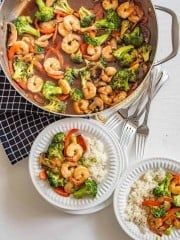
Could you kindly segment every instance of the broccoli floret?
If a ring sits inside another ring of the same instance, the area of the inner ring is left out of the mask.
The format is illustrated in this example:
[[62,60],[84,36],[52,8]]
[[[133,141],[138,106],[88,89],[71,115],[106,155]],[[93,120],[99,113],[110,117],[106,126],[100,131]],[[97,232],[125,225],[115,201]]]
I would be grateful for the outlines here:
[[94,37],[89,36],[91,35],[85,34],[84,35],[84,41],[88,44],[94,46],[100,46],[107,41],[108,37],[109,38],[110,33],[108,30],[108,33],[105,33],[102,35]]
[[76,88],[74,88],[71,93],[71,99],[74,101],[81,101],[79,100],[83,99],[83,93],[80,89]]
[[130,45],[126,46],[121,47],[115,51],[114,52],[113,54],[116,59],[118,59],[122,67],[123,66],[127,66],[127,67],[135,60],[136,56],[134,49],[134,46]]
[[73,14],[74,10],[70,7],[67,1],[68,0],[57,0],[56,4],[54,6],[55,10],[61,11],[65,13],[70,15]]
[[143,46],[139,48],[140,53],[142,56],[145,62],[149,61],[151,52],[152,50],[152,46],[148,44],[144,44]]
[[108,9],[106,13],[106,17],[104,19],[98,20],[95,22],[95,27],[99,29],[107,29],[114,30],[119,29],[120,25],[120,19],[117,13],[112,9]]
[[172,225],[166,229],[164,233],[164,234],[169,236],[169,234],[170,236],[173,230],[173,226]]
[[44,109],[51,112],[57,112],[61,113],[65,112],[66,108],[66,103],[62,101],[61,101],[58,99],[54,98],[54,99],[52,98],[47,105],[44,106]]
[[130,84],[128,83],[133,82],[136,80],[136,76],[135,72],[130,69],[122,69],[118,71],[115,75],[110,83],[111,87],[115,90],[121,90],[128,91],[130,88]]
[[35,15],[37,18],[39,20],[43,22],[49,21],[54,18],[54,8],[52,7],[47,7],[44,1],[42,0],[36,0],[36,4],[37,4],[39,10],[37,11]]
[[60,133],[55,134],[52,140],[52,143],[61,143],[62,144],[64,142],[65,138],[65,134],[62,132],[58,132]]
[[35,53],[38,54],[43,54],[44,52],[44,48],[37,45],[35,45]]
[[16,60],[13,65],[14,69],[14,73],[12,77],[13,79],[17,81],[17,82],[22,80],[26,81],[29,76],[33,73],[33,69],[31,69],[31,65],[28,64],[21,60]]
[[43,90],[42,91],[43,95],[45,98],[50,100],[51,99],[57,95],[62,94],[62,89],[54,84],[53,82],[48,81],[46,82],[45,83],[43,87]]
[[60,178],[58,174],[53,174],[55,173],[49,171],[47,172],[49,184],[53,187],[63,187],[65,184],[65,180],[64,178]]
[[97,183],[93,180],[87,179],[89,180],[86,180],[85,184],[78,190],[74,192],[73,196],[78,199],[80,199],[84,197],[92,197],[92,198],[96,197],[97,191]]
[[75,63],[79,64],[83,63],[83,56],[81,52],[81,51],[76,52],[78,53],[71,54],[71,60]]
[[34,28],[30,25],[32,22],[31,18],[28,16],[21,16],[17,18],[14,23],[16,27],[18,34],[19,35],[25,34],[26,33],[32,35],[36,37],[40,37],[40,35],[39,30],[38,30]]
[[170,196],[171,194],[169,190],[169,187],[171,179],[172,179],[172,176],[169,172],[164,179],[157,187],[153,189],[153,194],[158,197],[163,196],[167,196],[165,195]]
[[176,195],[178,196],[174,196],[173,199],[173,203],[176,207],[180,207],[180,195]]
[[81,72],[80,75],[82,87],[85,88],[87,83],[90,79],[91,76],[90,71],[86,70],[85,70]]
[[68,68],[65,72],[64,76],[64,80],[66,80],[69,84],[73,84],[72,83],[75,79],[77,77],[77,73],[75,69],[73,68]]
[[176,217],[180,219],[180,212],[176,212]]
[[62,158],[63,160],[63,153],[64,143],[60,142],[62,143],[52,143],[49,145],[47,153],[48,153],[48,157],[51,158],[57,158],[61,160]]
[[140,27],[136,27],[131,33],[126,33],[123,38],[123,39],[127,46],[128,45],[132,45],[136,47],[140,47],[142,44],[144,40],[143,35],[141,32],[141,31]]
[[121,38],[123,38],[123,37],[126,32],[130,27],[131,24],[130,21],[126,20],[123,20],[121,24]]
[[82,7],[79,9],[80,23],[81,27],[90,27],[88,26],[92,25],[93,22],[95,18],[95,15],[89,10],[84,7]]
[[151,212],[153,216],[157,218],[161,218],[161,217],[165,216],[166,212],[167,211],[163,208],[154,208],[154,210],[153,208]]

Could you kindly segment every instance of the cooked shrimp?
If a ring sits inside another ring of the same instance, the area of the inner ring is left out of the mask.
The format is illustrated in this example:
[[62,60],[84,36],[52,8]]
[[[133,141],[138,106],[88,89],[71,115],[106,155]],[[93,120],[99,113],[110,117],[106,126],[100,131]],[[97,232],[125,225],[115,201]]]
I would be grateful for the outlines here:
[[9,47],[13,45],[17,40],[17,32],[16,27],[13,23],[9,22],[8,24],[10,27],[10,34],[9,34],[7,46]]
[[17,41],[13,44],[16,48],[16,53],[20,55],[25,55],[29,53],[29,48],[28,44],[23,41]]
[[113,91],[111,87],[112,86],[107,85],[107,86],[99,88],[98,91],[100,93],[100,97],[104,103],[104,104],[111,105],[113,101],[113,97],[112,95]]
[[110,62],[114,60],[113,51],[112,47],[109,45],[105,46],[102,50],[102,56],[106,61]]
[[57,21],[56,20],[52,20],[47,22],[42,22],[39,24],[41,31],[42,32],[47,34],[48,32],[49,34],[54,32],[55,27],[57,23]]
[[80,22],[78,18],[73,15],[69,15],[65,17],[64,18],[64,26],[67,31],[73,31],[75,32],[80,30]]
[[95,46],[97,47],[90,45],[88,45],[87,50],[87,55],[84,56],[87,60],[92,61],[96,61],[100,58],[102,50],[102,47],[100,46]]
[[71,32],[67,30],[64,25],[64,22],[60,22],[58,25],[58,31],[60,35],[64,37],[68,35],[68,34]]
[[89,101],[87,100],[81,99],[83,100],[77,101],[79,102],[74,102],[73,104],[73,108],[76,113],[79,114],[83,114],[88,112]]
[[97,90],[95,86],[92,82],[87,82],[85,87],[82,88],[82,89],[84,96],[85,99],[91,99],[96,96],[96,90]]
[[56,0],[46,0],[46,6],[51,7],[54,3]]
[[63,38],[61,46],[64,52],[68,53],[66,54],[71,54],[77,52],[80,46],[80,43],[81,39],[78,35],[71,33],[68,34],[68,35]]
[[104,104],[101,98],[97,97],[95,97],[93,101],[89,106],[89,108],[91,111],[102,110],[104,109]]
[[133,12],[134,10],[134,3],[129,1],[128,1],[126,2],[125,2],[119,5],[118,9],[117,7],[117,12],[120,17],[124,19],[128,18]]
[[113,101],[115,104],[120,102],[124,100],[127,96],[127,93],[124,91],[122,91],[120,92],[114,96]]
[[74,186],[72,182],[67,182],[64,187],[64,191],[70,194],[73,193],[74,189]]
[[28,54],[22,57],[20,57],[18,58],[28,63],[31,63],[33,61],[34,57],[34,53],[28,53]]
[[172,180],[170,186],[170,191],[174,194],[178,194],[176,195],[180,194],[180,178],[176,178]]
[[28,79],[27,84],[27,89],[30,91],[34,93],[37,93],[41,91],[43,86],[44,82],[39,76],[36,75],[32,76],[32,77]]
[[110,82],[112,78],[116,73],[117,71],[115,67],[106,67],[105,70],[102,71],[101,78],[104,82]]
[[64,94],[69,94],[71,90],[71,86],[70,85],[66,80],[60,79],[58,85],[59,83],[60,88],[61,87],[63,95]]
[[159,229],[163,224],[162,218],[156,218],[154,217],[150,214],[148,217],[147,221],[150,229],[151,231],[159,235],[160,233]]
[[102,3],[103,8],[106,10],[110,9],[114,9],[115,10],[118,6],[118,0],[103,0]]
[[86,166],[79,165],[74,171],[73,175],[70,179],[70,180],[74,185],[78,186],[82,184],[89,178],[90,174],[88,168],[84,167]]
[[68,177],[72,176],[73,173],[76,165],[76,163],[70,162],[65,162],[64,164],[63,162],[61,169],[61,173],[64,178],[70,178]]
[[47,73],[51,75],[54,75],[59,76],[63,75],[63,72],[59,69],[61,69],[61,67],[60,63],[57,58],[51,57],[52,58],[47,58],[44,62],[44,68]]
[[175,219],[174,224],[174,225],[176,229],[180,229],[180,220],[179,219]]
[[39,38],[35,41],[35,44],[41,47],[43,47],[43,48],[48,46],[49,45],[49,41],[48,40],[54,35],[52,34],[48,34],[44,35]]
[[117,40],[114,38],[112,38],[110,42],[110,45],[112,49],[117,49]]
[[66,152],[66,154],[69,160],[74,161],[72,162],[76,162],[82,157],[83,153],[83,148],[81,147],[82,146],[76,143],[72,143],[67,147]]
[[143,9],[136,5],[135,4],[134,9],[133,11],[128,18],[129,20],[130,21],[134,23],[138,23],[142,18],[144,14]]

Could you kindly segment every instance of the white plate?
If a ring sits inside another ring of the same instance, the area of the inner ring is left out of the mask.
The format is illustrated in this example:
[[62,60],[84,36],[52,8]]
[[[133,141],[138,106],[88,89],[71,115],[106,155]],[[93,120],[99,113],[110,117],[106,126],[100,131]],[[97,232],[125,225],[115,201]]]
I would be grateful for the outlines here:
[[[114,202],[113,200],[115,214],[118,221],[121,226],[126,233],[131,237],[136,240],[157,240],[157,235],[154,234],[148,231],[146,234],[143,234],[136,225],[126,220],[125,210],[127,203],[128,196],[131,188],[134,182],[147,171],[153,169],[157,169],[161,168],[166,170],[169,171],[173,171],[180,172],[180,163],[179,163],[175,161],[163,158],[155,158],[153,159],[143,160],[143,161],[133,166],[125,172],[125,173],[121,178],[117,187],[116,188],[114,196]],[[165,240],[179,240],[180,238],[180,231],[175,230],[170,236],[164,236],[160,239]]]
[[[50,125],[43,130],[38,136],[34,142],[30,152],[29,161],[29,168],[31,177],[34,185],[42,197],[55,206],[68,210],[79,210],[88,209],[96,206],[102,203],[108,199],[112,194],[117,184],[120,174],[125,167],[124,159],[120,153],[119,148],[116,141],[113,137],[112,134],[108,134],[106,128],[97,123],[96,121],[77,118],[75,119],[70,119],[64,119],[56,122]],[[72,128],[76,128],[80,129],[82,133],[86,134],[88,136],[93,136],[99,139],[104,143],[108,157],[108,171],[107,175],[104,180],[99,186],[98,193],[95,199],[87,198],[78,200],[72,197],[66,198],[60,196],[54,192],[47,182],[41,181],[38,176],[40,170],[40,166],[38,162],[38,157],[40,153],[46,151],[50,142],[52,138],[57,132],[61,131],[66,132]]]

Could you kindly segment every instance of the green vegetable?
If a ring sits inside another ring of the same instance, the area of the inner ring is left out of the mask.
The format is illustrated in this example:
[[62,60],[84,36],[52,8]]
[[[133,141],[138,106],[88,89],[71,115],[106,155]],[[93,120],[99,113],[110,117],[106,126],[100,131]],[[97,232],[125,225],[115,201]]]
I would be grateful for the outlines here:
[[64,145],[61,141],[61,143],[51,143],[48,148],[48,157],[51,158],[57,158],[61,160],[62,158],[63,160],[63,151]]
[[48,81],[46,82],[44,83],[46,84],[44,84],[42,92],[44,97],[49,100],[50,100],[56,96],[62,94],[62,89],[59,87],[55,85],[55,83]]
[[118,71],[115,75],[110,83],[111,87],[115,90],[121,90],[128,91],[130,88],[129,84],[130,82],[134,82],[136,80],[136,76],[135,72],[130,69],[122,69]]
[[63,143],[65,139],[65,134],[62,132],[58,132],[60,133],[55,134],[52,140],[52,143]]
[[159,218],[160,218],[166,215],[166,210],[163,208],[154,208],[154,210],[153,208],[151,212],[154,217]]
[[165,195],[170,196],[171,194],[169,190],[169,187],[171,179],[172,179],[172,176],[169,172],[164,179],[157,187],[153,189],[153,194],[158,197],[163,196],[167,196]]
[[64,178],[60,178],[58,174],[53,174],[55,173],[49,171],[47,172],[49,184],[53,187],[63,187],[65,184],[65,180]]
[[36,29],[31,26],[32,21],[30,17],[28,16],[21,16],[17,18],[14,23],[16,27],[18,34],[19,35],[25,34],[26,33],[32,35],[36,37],[40,37],[40,35],[39,30]]
[[78,53],[71,54],[71,59],[73,62],[78,64],[83,63],[83,56],[81,52],[81,51],[76,52]]
[[35,45],[35,53],[38,54],[43,54],[44,52],[44,48],[37,45]]
[[43,22],[49,21],[53,19],[54,17],[54,8],[52,7],[47,7],[44,1],[42,0],[37,0],[35,1],[37,5],[39,10],[37,11],[35,15],[37,18],[39,20]]
[[108,37],[109,39],[110,32],[108,31],[109,32],[105,33],[102,35],[96,37],[92,37],[87,34],[88,33],[84,34],[84,41],[88,44],[94,46],[100,46],[107,41]]
[[68,68],[65,72],[64,76],[64,80],[65,80],[70,84],[74,81],[77,76],[77,71],[73,68]]
[[69,15],[73,14],[74,10],[70,7],[67,1],[68,0],[57,0],[54,6],[55,10],[61,11]]
[[79,100],[83,99],[83,94],[82,90],[78,89],[79,88],[74,88],[71,92],[71,99],[74,101],[81,101]]
[[87,83],[90,79],[91,75],[89,70],[85,70],[81,72],[80,73],[81,83],[83,88],[85,88]]
[[97,159],[95,157],[91,157],[85,158],[86,157],[81,157],[79,161],[79,165],[80,164],[88,168],[92,166],[93,164],[97,162]]
[[151,52],[152,50],[152,46],[148,44],[144,44],[143,46],[139,48],[140,53],[142,56],[145,62],[149,61]]
[[178,212],[176,212],[176,217],[180,219],[180,211]]
[[135,29],[130,33],[125,33],[123,39],[126,45],[132,45],[136,47],[140,47],[142,44],[144,40],[143,35],[141,32],[141,31],[140,27],[135,27]]
[[121,37],[122,39],[124,35],[130,27],[131,24],[130,21],[127,20],[123,20],[121,24]]
[[108,9],[106,13],[106,17],[103,19],[99,20],[95,22],[95,27],[99,29],[107,29],[114,30],[119,29],[120,25],[120,19],[117,13],[112,9]]
[[173,203],[176,207],[180,207],[180,195],[177,195],[173,197]]
[[95,18],[95,15],[89,10],[84,7],[82,7],[79,9],[80,23],[81,27],[90,27],[88,26],[92,25],[93,22]]
[[164,235],[171,235],[171,234],[173,230],[173,226],[172,225],[166,229],[164,233],[166,234]]
[[13,64],[14,69],[14,73],[12,77],[13,79],[17,81],[17,82],[22,80],[26,81],[28,77],[32,74],[33,74],[33,68],[30,67],[32,66],[28,64],[21,60],[16,60]]
[[121,65],[121,66],[125,66],[126,67],[130,66],[130,65],[136,58],[136,52],[134,50],[134,46],[132,45],[127,45],[129,46],[124,46],[119,48],[115,51],[113,53],[114,57],[119,60],[119,61]]
[[65,102],[58,100],[60,99],[53,98],[51,99],[50,100],[49,104],[45,105],[43,108],[48,111],[53,112],[58,112],[62,113],[65,112],[66,108],[66,103],[63,103]]
[[96,197],[97,191],[97,183],[93,180],[87,179],[89,180],[86,180],[85,184],[78,190],[74,192],[73,196],[78,199],[80,199],[84,197],[92,197],[92,198]]

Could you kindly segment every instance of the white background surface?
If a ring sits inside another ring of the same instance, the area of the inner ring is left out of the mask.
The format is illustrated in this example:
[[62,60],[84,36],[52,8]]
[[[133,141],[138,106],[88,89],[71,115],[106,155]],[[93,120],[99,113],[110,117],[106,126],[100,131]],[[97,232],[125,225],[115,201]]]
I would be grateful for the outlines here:
[[[63,213],[57,210],[44,201],[35,190],[31,182],[28,172],[28,160],[26,159],[14,166],[10,165],[4,153],[2,147],[0,150],[0,240],[41,240],[39,239],[48,240],[111,240],[129,240],[130,238],[122,231],[117,222],[114,215],[112,206],[98,213],[84,216],[74,216]],[[163,65],[163,68],[169,72],[170,78],[169,82],[163,88],[158,95],[153,101],[149,119],[150,135],[146,146],[145,157],[160,156],[175,159],[180,161],[180,55],[173,60]],[[169,38],[170,18],[163,14],[158,14],[160,26],[159,53],[160,56],[165,56],[170,48]],[[153,0],[154,3],[171,8],[180,15],[180,0]]]

